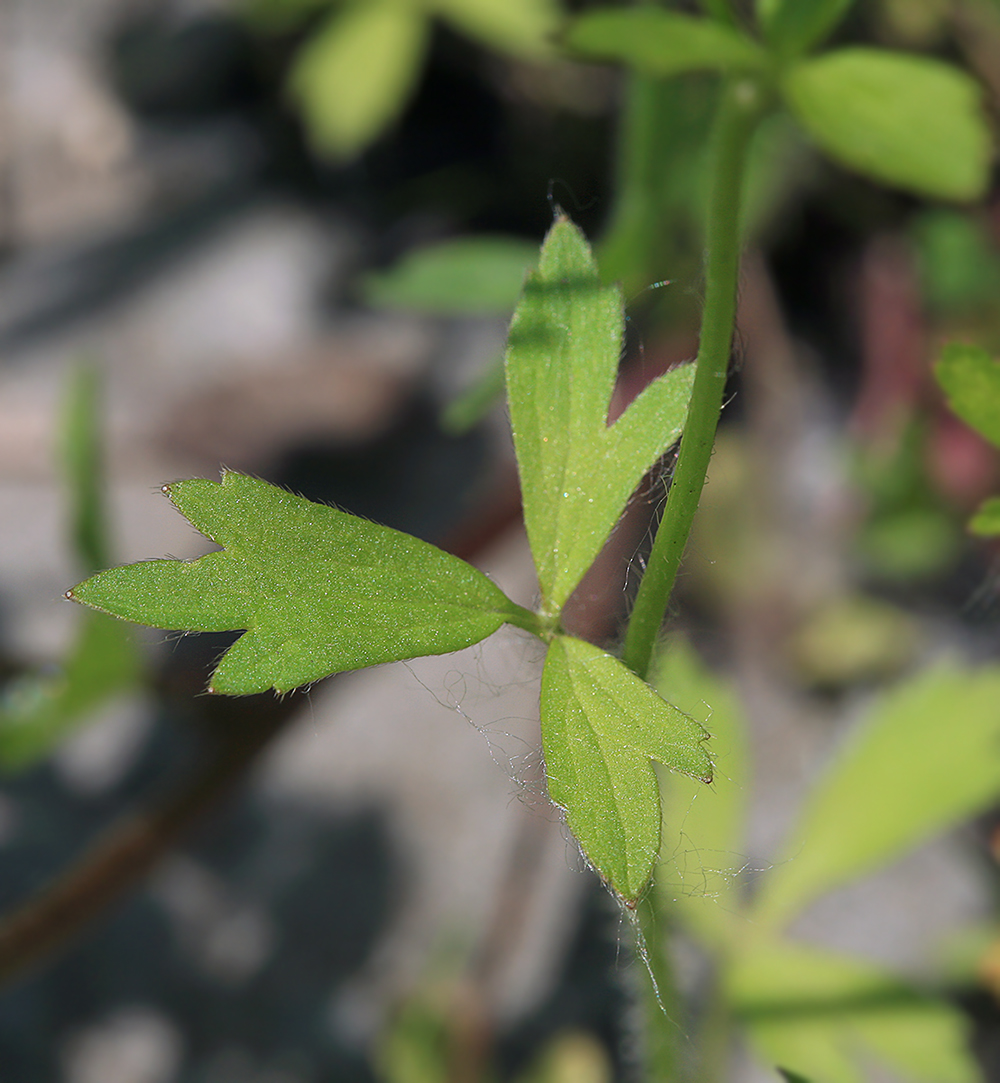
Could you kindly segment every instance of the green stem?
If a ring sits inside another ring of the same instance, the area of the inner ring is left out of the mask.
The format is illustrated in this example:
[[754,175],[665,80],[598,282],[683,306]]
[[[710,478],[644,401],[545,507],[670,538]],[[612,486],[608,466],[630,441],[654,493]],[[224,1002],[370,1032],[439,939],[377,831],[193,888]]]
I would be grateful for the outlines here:
[[705,300],[692,396],[668,501],[630,617],[622,660],[641,677],[645,678],[699,501],[711,455],[726,379],[734,327],[741,245],[740,214],[748,152],[756,125],[762,113],[764,93],[759,85],[745,76],[729,81],[723,88],[715,124],[706,232]]
[[649,971],[648,980],[643,981],[642,1001],[640,1006],[643,1024],[642,1039],[644,1046],[643,1078],[650,1083],[674,1082],[680,1078],[682,1029],[679,1014],[681,1007],[673,973],[667,957],[666,931],[658,905],[655,886],[651,886],[636,907],[636,934],[643,960]]

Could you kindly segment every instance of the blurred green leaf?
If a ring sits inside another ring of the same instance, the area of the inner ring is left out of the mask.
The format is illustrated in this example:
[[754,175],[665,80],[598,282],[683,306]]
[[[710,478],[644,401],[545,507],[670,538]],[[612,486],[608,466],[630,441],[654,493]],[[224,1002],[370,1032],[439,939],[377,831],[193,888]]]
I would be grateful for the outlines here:
[[440,314],[451,314],[463,312],[508,314],[513,310],[528,271],[538,260],[538,245],[510,237],[478,236],[462,238],[431,245],[409,253],[388,271],[368,275],[363,282],[364,297],[368,303],[381,307],[393,307]]
[[238,695],[275,689],[281,693],[337,672],[420,655],[450,653],[485,638],[507,621],[534,626],[534,616],[508,600],[494,584],[471,565],[421,540],[293,495],[264,482],[226,471],[220,483],[197,479],[164,487],[177,507],[198,529],[225,548],[193,561],[156,560],[110,569],[73,588],[72,598],[121,618],[159,627],[202,631],[247,630],[223,657],[212,678],[210,691]]
[[393,1017],[385,1031],[380,1035],[375,1051],[377,1075],[380,1083],[444,1083],[448,1076],[449,1066],[452,1056],[449,1020],[445,1005],[437,1003],[425,990],[422,995],[415,996],[406,1001]]
[[764,882],[754,910],[754,920],[770,926],[784,924],[817,896],[874,870],[986,807],[1000,795],[1000,667],[984,667],[976,671],[940,666],[900,685],[878,702],[808,800],[783,857]]
[[584,55],[625,62],[636,70],[650,75],[665,76],[696,70],[752,70],[760,68],[766,63],[766,54],[756,44],[736,30],[713,20],[697,18],[651,6],[628,9],[612,9],[591,11],[580,17],[571,27],[566,40],[572,49]]
[[864,962],[803,945],[763,941],[737,961],[726,982],[735,1013],[744,1022],[756,1051],[764,1062],[781,1064],[786,1070],[817,1083],[861,1083],[869,1078],[873,1058],[906,1083],[978,1083],[981,1077],[968,1048],[968,1028],[961,1014],[947,1003],[919,993],[894,976]]
[[862,681],[889,677],[897,674],[911,661],[920,642],[917,623],[911,614],[885,601],[861,594],[841,594],[815,609],[795,632],[788,645],[787,654],[799,678],[814,686],[831,689]]
[[781,55],[790,56],[805,52],[826,38],[843,18],[855,0],[758,0],[757,9],[758,19],[766,38]]
[[977,536],[990,537],[1000,534],[1000,498],[992,497],[983,502],[969,524],[969,530]]
[[934,369],[936,378],[946,395],[950,409],[960,418],[995,446],[1000,447],[1000,363],[980,347],[957,343],[946,345]]
[[551,40],[560,23],[561,13],[559,4],[554,0],[427,0],[428,8],[435,11],[465,33],[499,51],[532,58],[542,58],[552,53]]
[[65,474],[71,536],[79,563],[88,571],[104,567],[109,563],[103,502],[103,473],[98,402],[100,380],[97,370],[88,366],[77,366],[71,371],[60,424],[62,465]]
[[602,285],[591,250],[580,230],[564,217],[552,227],[543,246],[538,270],[529,276],[511,323],[506,356],[508,399],[520,476],[526,526],[536,565],[545,613],[557,614],[596,557],[644,473],[679,436],[687,408],[692,378],[691,365],[676,369],[650,384],[610,428],[608,412],[621,350],[623,311],[620,289]]
[[990,240],[986,225],[969,214],[949,209],[938,208],[924,211],[913,221],[912,232],[917,245],[924,298],[937,312],[945,314],[965,314],[974,310],[993,306],[1000,291],[1000,254]]
[[39,673],[25,676],[10,683],[0,691],[0,765],[7,770],[23,768],[47,755],[56,743],[109,699],[137,686],[141,683],[142,666],[127,626],[102,614],[89,612],[84,614],[73,645],[64,663],[51,674]]
[[991,152],[991,135],[980,104],[981,90],[968,75],[949,65],[931,59],[860,47],[835,51],[791,66],[784,77],[784,92],[794,114],[817,144],[837,161],[876,180],[923,195],[954,200],[971,200],[983,195],[988,181]]
[[707,783],[712,780],[712,765],[705,747],[708,733],[694,720],[664,700],[617,659],[586,642],[570,637],[557,635],[549,647],[542,679],[541,704],[542,739],[549,792],[552,800],[566,810],[567,821],[588,858],[604,879],[628,902],[637,898],[648,882],[659,851],[661,819],[657,782],[650,759]]
[[594,1036],[582,1031],[564,1031],[557,1034],[544,1048],[541,1053],[525,1072],[517,1076],[515,1083],[613,1083],[613,1069],[604,1046]]
[[446,405],[440,416],[440,423],[443,430],[452,435],[461,435],[472,429],[502,397],[504,389],[504,368],[502,356],[498,358],[485,369],[471,386]]
[[311,35],[298,53],[290,75],[289,89],[302,111],[310,137],[317,149],[339,159],[351,159],[373,141],[401,111],[417,78],[428,37],[427,17],[412,0],[350,0]]
[[783,1067],[777,1068],[778,1073],[786,1083],[811,1083],[810,1080],[800,1074]]
[[745,842],[749,772],[746,724],[734,692],[727,683],[708,670],[685,639],[676,636],[661,647],[654,664],[653,686],[664,699],[702,724],[713,737],[713,784],[709,791],[700,783],[676,774],[662,776],[663,828],[662,861],[656,872],[656,889],[668,900],[687,927],[709,947],[723,949],[736,931],[734,921],[741,909],[740,854]]
[[[86,719],[104,702],[141,684],[142,664],[128,628],[100,613],[82,613],[73,643],[61,664],[16,678],[0,690],[0,767],[19,770],[44,757],[61,738]],[[107,565],[107,555],[99,408],[100,376],[95,368],[80,364],[69,372],[60,425],[60,455],[66,483],[70,534],[80,564],[89,571]]]

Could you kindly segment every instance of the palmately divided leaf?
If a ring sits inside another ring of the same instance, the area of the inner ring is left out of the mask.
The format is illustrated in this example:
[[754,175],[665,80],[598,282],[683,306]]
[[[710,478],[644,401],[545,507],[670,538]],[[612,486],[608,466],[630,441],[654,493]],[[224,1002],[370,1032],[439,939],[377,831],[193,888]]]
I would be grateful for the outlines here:
[[506,622],[533,627],[534,616],[510,601],[487,577],[467,563],[419,539],[293,495],[270,484],[227,471],[220,482],[196,479],[164,487],[177,507],[200,531],[225,548],[193,561],[153,560],[103,571],[68,592],[78,601],[125,619],[157,627],[201,631],[247,630],[220,662],[209,690],[228,694],[249,694],[273,688],[281,693],[340,671],[423,655],[448,653],[480,641]]
[[980,103],[981,91],[973,79],[955,67],[929,58],[898,54],[878,49],[857,47],[836,50],[791,66],[784,79],[784,92],[791,110],[816,143],[835,160],[874,179],[921,195],[954,200],[972,200],[982,195],[988,183],[992,136]]
[[660,848],[660,800],[651,759],[707,783],[712,779],[712,765],[704,744],[708,735],[701,725],[666,701],[615,658],[596,647],[572,637],[558,636],[551,642],[543,673],[541,699],[542,738],[549,791],[552,800],[566,810],[567,820],[588,858],[604,879],[627,901],[636,900],[649,879]]
[[539,577],[544,613],[557,614],[597,555],[646,470],[678,439],[686,414],[693,374],[691,365],[678,368],[651,383],[612,427],[606,423],[619,360],[623,323],[621,290],[601,283],[591,250],[579,228],[563,217],[551,229],[543,245],[538,270],[529,276],[511,324],[506,359],[508,398],[519,469],[526,526]]

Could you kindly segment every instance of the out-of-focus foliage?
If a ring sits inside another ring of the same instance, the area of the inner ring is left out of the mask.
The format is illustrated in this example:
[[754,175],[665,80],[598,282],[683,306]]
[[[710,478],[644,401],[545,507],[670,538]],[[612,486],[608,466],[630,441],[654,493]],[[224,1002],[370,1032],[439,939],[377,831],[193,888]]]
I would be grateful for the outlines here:
[[[9,769],[25,768],[48,754],[57,741],[94,713],[103,703],[136,687],[141,681],[142,665],[128,628],[102,614],[84,613],[65,659],[49,668],[21,675],[0,690],[0,766]],[[107,564],[107,527],[103,500],[104,478],[100,439],[99,382],[96,371],[82,365],[71,372],[62,419],[60,457],[66,482],[70,539],[79,565],[91,571]]]
[[975,82],[959,69],[930,59],[859,47],[839,50],[794,65],[783,78],[783,90],[791,110],[817,144],[836,161],[875,179],[923,195],[955,200],[972,200],[982,195],[987,185],[992,140],[980,104],[981,91]]
[[551,55],[551,40],[561,20],[557,0],[334,0],[247,0],[246,16],[261,29],[289,29],[332,8],[299,48],[290,74],[289,91],[302,113],[312,142],[318,151],[343,162],[354,158],[379,137],[403,110],[422,70],[433,23],[438,18],[488,48],[537,61]]
[[524,283],[525,275],[538,259],[538,245],[508,237],[475,236],[438,243],[411,252],[388,271],[370,274],[363,282],[364,299],[371,305],[438,314],[485,313],[509,314],[513,309]]
[[728,1005],[765,1062],[782,1065],[787,1078],[804,1078],[822,1083],[860,1083],[872,1058],[912,1083],[971,1083],[980,1077],[967,1048],[967,1028],[960,1014],[949,1004],[885,970],[854,958],[783,939],[780,933],[817,896],[879,867],[993,802],[1000,791],[1000,673],[994,666],[976,670],[941,669],[903,683],[874,705],[847,748],[806,803],[804,813],[787,844],[787,857],[762,876],[756,900],[744,903],[739,854],[743,845],[751,771],[744,721],[732,689],[706,669],[684,642],[674,639],[663,648],[654,679],[662,694],[705,721],[720,749],[713,794],[696,792],[684,778],[664,776],[664,863],[657,871],[657,886],[685,927],[716,960]]

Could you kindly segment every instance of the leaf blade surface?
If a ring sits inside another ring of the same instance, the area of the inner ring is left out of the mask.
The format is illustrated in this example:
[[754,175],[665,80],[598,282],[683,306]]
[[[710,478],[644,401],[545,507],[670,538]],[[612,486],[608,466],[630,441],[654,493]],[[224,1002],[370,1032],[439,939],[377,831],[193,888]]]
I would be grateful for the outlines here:
[[280,693],[340,671],[427,654],[448,653],[484,639],[506,621],[530,624],[531,615],[510,601],[485,575],[466,563],[419,539],[294,495],[246,475],[225,472],[220,483],[197,479],[167,486],[172,501],[193,524],[225,548],[193,561],[156,560],[110,569],[82,583],[70,593],[78,601],[126,619],[161,627],[203,631],[246,630],[214,674],[211,691],[245,695],[273,687]]
[[980,104],[981,93],[976,82],[955,67],[929,58],[897,54],[873,48],[856,47],[836,50],[791,66],[784,79],[784,94],[795,116],[818,145],[835,160],[874,179],[922,195],[962,201],[981,197],[987,184],[992,139]]
[[557,636],[550,645],[543,673],[541,702],[543,745],[550,797],[566,811],[567,821],[594,867],[625,900],[636,900],[648,881],[659,851],[660,831],[659,793],[651,759],[707,782],[711,780],[711,762],[704,745],[708,735],[699,724],[664,700],[618,660],[586,642],[567,636]]

